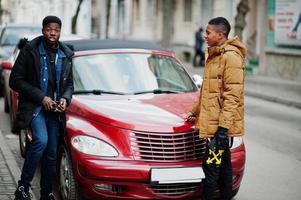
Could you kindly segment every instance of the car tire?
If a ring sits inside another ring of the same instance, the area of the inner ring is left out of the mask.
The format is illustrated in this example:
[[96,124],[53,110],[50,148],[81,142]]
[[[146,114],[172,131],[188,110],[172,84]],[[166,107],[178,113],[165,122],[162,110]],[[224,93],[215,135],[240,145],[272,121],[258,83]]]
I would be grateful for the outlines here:
[[[11,108],[9,113],[10,115],[10,120],[11,132],[15,134],[20,134],[20,130],[17,128],[16,124],[16,120],[13,113],[13,109],[12,107],[13,103],[11,101]],[[11,98],[12,100],[12,97]]]
[[81,198],[78,192],[78,188],[77,183],[73,174],[73,169],[71,160],[69,155],[64,145],[62,145],[59,150],[59,164],[58,169],[59,189],[59,193],[62,200],[81,200]]
[[0,97],[3,97],[4,95],[4,79],[2,75],[3,70],[0,66]]
[[[214,200],[218,200],[221,199],[221,195],[220,192],[218,192],[216,191],[214,196]],[[233,190],[232,191],[232,198],[236,196],[239,190],[239,187]]]
[[23,130],[20,130],[19,137],[19,146],[21,155],[24,159],[26,156],[26,154],[27,152],[30,147],[31,143],[28,137],[27,136],[29,130],[25,129],[21,129]]
[[10,109],[9,108],[8,99],[5,95],[4,100],[4,109],[5,113],[9,113]]
[[239,190],[239,186],[238,188],[232,191],[232,198],[236,196]]

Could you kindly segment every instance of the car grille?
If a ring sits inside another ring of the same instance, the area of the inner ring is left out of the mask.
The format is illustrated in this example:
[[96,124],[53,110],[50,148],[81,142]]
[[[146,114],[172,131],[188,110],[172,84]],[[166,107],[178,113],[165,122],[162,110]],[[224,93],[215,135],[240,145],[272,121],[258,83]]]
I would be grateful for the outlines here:
[[173,196],[177,196],[185,194],[192,192],[194,192],[198,189],[200,188],[200,183],[178,183],[176,184],[168,184],[152,185],[148,186],[153,190],[154,193],[158,195]]
[[204,139],[200,139],[198,132],[194,131],[193,132],[175,133],[159,133],[137,132],[131,132],[131,144],[135,159],[137,160],[150,161],[168,162],[181,161],[189,161],[202,159],[205,152],[205,148],[206,142]]

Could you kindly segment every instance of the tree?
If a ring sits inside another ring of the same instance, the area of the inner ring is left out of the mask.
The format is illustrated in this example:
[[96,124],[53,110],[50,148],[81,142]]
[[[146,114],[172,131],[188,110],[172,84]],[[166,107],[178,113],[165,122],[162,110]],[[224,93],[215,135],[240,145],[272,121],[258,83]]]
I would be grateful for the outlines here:
[[2,0],[0,0],[0,24],[2,24],[2,16],[3,12],[2,5]]
[[175,2],[172,0],[162,0],[161,2],[163,14],[163,25],[162,36],[161,45],[164,47],[169,47],[171,42],[171,39],[173,35],[174,27],[174,6]]
[[72,17],[72,33],[75,34],[76,32],[77,21],[80,10],[81,5],[84,0],[78,0],[78,3],[75,15]]
[[106,27],[105,34],[105,38],[108,39],[109,35],[108,36],[109,32],[110,18],[111,2],[111,0],[107,0],[106,3]]
[[240,1],[237,7],[237,14],[235,18],[235,35],[237,35],[242,41],[242,33],[246,25],[245,17],[248,12],[250,8],[249,7],[249,1],[247,0],[240,0]]

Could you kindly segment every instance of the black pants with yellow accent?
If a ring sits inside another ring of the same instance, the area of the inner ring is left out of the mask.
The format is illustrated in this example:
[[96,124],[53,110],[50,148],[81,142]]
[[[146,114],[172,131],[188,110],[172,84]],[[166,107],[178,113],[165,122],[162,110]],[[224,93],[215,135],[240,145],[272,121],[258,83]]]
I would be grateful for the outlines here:
[[206,153],[204,159],[203,166],[203,170],[205,174],[205,178],[203,181],[203,200],[213,200],[214,198],[216,189],[219,189],[220,191],[221,200],[230,200],[232,197],[232,170],[231,157],[231,153],[229,147],[221,152],[214,152],[207,147]]

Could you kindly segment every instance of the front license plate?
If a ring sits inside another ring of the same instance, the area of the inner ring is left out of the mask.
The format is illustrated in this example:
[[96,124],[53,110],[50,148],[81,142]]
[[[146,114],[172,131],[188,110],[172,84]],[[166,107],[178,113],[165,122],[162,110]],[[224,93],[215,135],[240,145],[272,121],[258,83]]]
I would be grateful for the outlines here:
[[202,180],[205,176],[202,167],[185,167],[181,168],[152,168],[151,171],[151,182],[154,183],[164,184],[169,183],[184,183],[201,182]]

